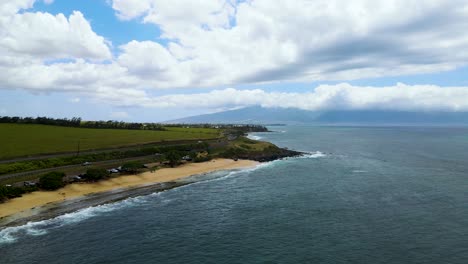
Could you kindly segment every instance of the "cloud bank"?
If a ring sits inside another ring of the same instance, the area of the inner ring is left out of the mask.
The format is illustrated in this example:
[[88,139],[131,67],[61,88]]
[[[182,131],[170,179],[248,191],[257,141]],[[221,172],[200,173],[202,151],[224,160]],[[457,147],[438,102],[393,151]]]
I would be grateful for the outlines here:
[[[177,95],[152,98],[148,96],[151,90],[183,88],[209,87],[213,88],[249,84],[277,82],[303,82],[327,80],[344,81],[364,78],[436,72],[454,69],[468,64],[468,0],[442,0],[393,0],[389,1],[357,0],[274,1],[260,0],[239,1],[231,0],[170,1],[160,0],[109,0],[110,6],[121,21],[134,20],[159,27],[164,43],[134,40],[117,47],[112,46],[111,40],[94,32],[87,15],[75,10],[70,16],[30,11],[36,0],[11,0],[0,2],[0,89],[24,89],[34,92],[71,92],[79,95],[83,94],[122,105],[140,104],[148,107],[183,104],[197,95]],[[254,104],[285,107],[295,106],[305,109],[327,108],[334,104],[339,108],[386,107],[459,110],[466,107],[460,96],[466,96],[465,88],[443,88],[431,86],[402,86],[379,88],[338,86],[319,86],[314,92],[305,94],[283,93],[271,93],[261,90],[241,91],[229,89],[214,91],[203,96],[205,103],[189,103],[213,107],[220,106]]]
[[239,90],[232,88],[217,90],[206,93],[165,95],[157,97],[151,97],[144,93],[137,96],[127,96],[125,102],[119,99],[127,94],[117,94],[113,97],[108,97],[105,93],[97,95],[101,99],[118,105],[139,106],[150,108],[192,108],[215,109],[233,108],[253,106],[260,106],[270,108],[295,108],[314,111],[327,110],[366,110],[370,109],[412,111],[468,111],[468,87],[443,87],[428,85],[417,85],[413,86],[400,83],[395,86],[381,87],[375,87],[369,86],[365,87],[355,86],[345,83],[334,85],[321,85],[315,88],[312,92],[300,93],[276,92],[269,92],[260,89],[246,90]]

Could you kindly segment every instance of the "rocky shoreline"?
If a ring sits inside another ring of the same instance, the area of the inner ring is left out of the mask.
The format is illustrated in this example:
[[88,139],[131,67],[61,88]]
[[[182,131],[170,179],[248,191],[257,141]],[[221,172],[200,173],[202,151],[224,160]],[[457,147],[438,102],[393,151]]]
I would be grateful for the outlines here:
[[294,157],[300,156],[305,154],[305,153],[297,151],[290,150],[282,148],[278,148],[271,152],[251,152],[243,154],[239,154],[236,156],[240,159],[245,159],[252,160],[260,162],[267,162],[281,159],[285,158]]
[[192,183],[194,181],[179,181],[173,182],[158,183],[140,187],[134,188],[119,189],[107,192],[97,193],[61,202],[48,204],[48,205],[33,209],[28,212],[28,215],[20,214],[0,218],[0,230],[4,228],[18,226],[26,224],[29,222],[36,222],[50,219],[69,213],[75,212],[81,209],[112,203],[134,197],[142,196],[165,191]]
[[[190,184],[196,181],[189,177],[181,180],[159,183],[152,184],[140,187],[118,189],[106,192],[96,193],[60,202],[52,203],[32,209],[25,213],[20,213],[0,218],[0,230],[9,227],[24,225],[29,222],[35,222],[54,218],[58,216],[77,211],[85,208],[112,203],[134,197],[147,195],[168,190]],[[277,147],[271,151],[265,152],[252,152],[239,155],[236,158],[251,160],[261,162],[267,162],[290,157],[296,157],[305,154],[300,152]]]

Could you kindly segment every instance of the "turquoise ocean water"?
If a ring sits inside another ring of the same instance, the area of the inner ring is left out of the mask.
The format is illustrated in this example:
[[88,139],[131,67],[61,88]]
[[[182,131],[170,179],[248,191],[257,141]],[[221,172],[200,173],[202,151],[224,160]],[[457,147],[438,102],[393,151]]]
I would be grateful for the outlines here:
[[85,209],[49,220],[0,230],[0,264],[17,263],[332,263],[468,263],[468,128],[380,127],[324,127],[286,126],[271,127],[274,133],[258,133],[250,136],[270,141],[280,146],[308,152],[306,156],[262,164],[254,169],[218,172],[198,177],[197,183],[164,192]]

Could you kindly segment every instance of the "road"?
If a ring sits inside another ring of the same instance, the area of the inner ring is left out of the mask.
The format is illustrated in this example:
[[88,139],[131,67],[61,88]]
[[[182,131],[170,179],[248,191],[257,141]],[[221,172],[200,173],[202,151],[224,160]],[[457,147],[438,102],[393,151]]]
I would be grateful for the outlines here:
[[[81,169],[80,171],[84,172],[89,166],[83,166],[80,164],[76,164],[74,165],[70,165],[58,167],[44,169],[24,172],[16,173],[12,174],[0,175],[0,181],[5,180],[11,179],[17,177],[30,176],[39,175],[54,171],[71,171],[74,167],[76,170]],[[92,164],[94,166],[103,167],[107,165],[111,165],[117,163],[121,164],[126,162],[146,159],[154,157],[154,155],[147,155],[149,156],[144,156],[128,158],[111,160],[96,162]],[[78,172],[74,175],[79,174]]]

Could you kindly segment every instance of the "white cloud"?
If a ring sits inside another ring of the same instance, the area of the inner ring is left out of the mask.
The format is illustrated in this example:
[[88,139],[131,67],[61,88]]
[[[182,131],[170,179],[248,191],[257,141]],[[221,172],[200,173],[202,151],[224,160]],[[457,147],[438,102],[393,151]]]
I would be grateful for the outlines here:
[[384,88],[378,90],[367,87],[321,86],[313,92],[304,94],[286,93],[273,93],[263,90],[221,90],[199,95],[173,95],[158,97],[149,96],[151,90],[179,88],[214,87],[251,83],[335,80],[348,80],[373,77],[436,72],[449,70],[468,64],[468,37],[464,30],[468,27],[468,0],[441,1],[395,0],[388,1],[356,0],[275,1],[259,0],[242,1],[228,0],[173,1],[155,0],[112,0],[112,7],[120,19],[155,24],[161,29],[165,45],[154,41],[131,41],[119,47],[116,54],[112,54],[107,40],[93,31],[90,23],[81,12],[76,11],[68,17],[30,11],[35,0],[11,0],[0,2],[0,89],[24,89],[35,92],[71,92],[79,96],[88,96],[115,105],[140,105],[150,107],[197,106],[215,109],[233,106],[257,105],[317,109],[332,107],[393,107],[427,109],[465,109],[465,103],[459,98],[467,98],[463,88],[445,88],[426,86],[400,86]]
[[[215,90],[207,93],[166,95],[157,97],[151,97],[146,94],[130,94],[113,97],[112,102],[117,105],[150,107],[155,108],[188,108],[207,109],[230,108],[254,106],[259,106],[271,108],[277,107],[284,108],[295,108],[314,111],[323,110],[366,110],[370,109],[416,111],[468,111],[468,87],[443,87],[431,85],[408,85],[400,83],[394,86],[382,87],[362,86],[355,86],[345,83],[334,85],[320,85],[310,92],[303,93],[283,92],[269,92],[260,89],[248,90],[239,90],[231,88],[220,90]],[[106,94],[102,94],[101,100],[106,100]],[[123,104],[118,98],[124,99]]]
[[[338,0],[292,1],[278,1],[256,0],[243,2],[206,0],[200,1],[181,0],[168,2],[163,0],[114,0],[112,6],[121,17],[155,24],[161,28],[163,37],[171,40],[167,48],[171,56],[162,55],[161,51],[154,52],[149,48],[141,52],[163,64],[168,64],[167,72],[179,73],[171,76],[159,74],[159,69],[153,69],[152,64],[144,69],[140,67],[138,72],[154,72],[153,77],[140,77],[156,88],[224,85],[229,84],[284,81],[349,80],[370,77],[433,72],[453,69],[466,64],[468,57],[468,38],[463,30],[468,26],[468,0],[443,1],[395,0],[377,3],[373,0],[342,1]],[[187,80],[181,83],[180,76]]]
[[[62,13],[55,16],[48,13],[40,13],[42,12],[31,13],[27,12],[11,16],[8,20],[1,24],[0,31],[2,37],[0,40],[0,53],[13,56],[19,56],[33,60],[72,58],[80,58],[101,60],[108,59],[112,57],[104,38],[94,33],[89,23],[80,11],[74,11],[67,19]],[[34,61],[39,64],[42,61]]]

